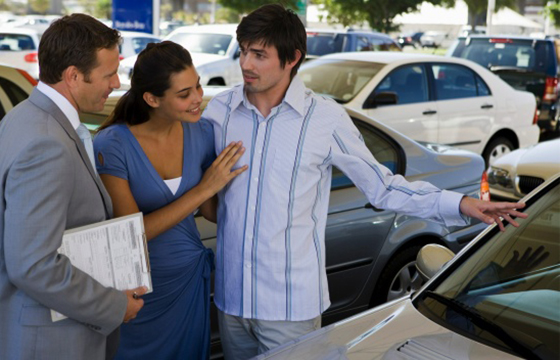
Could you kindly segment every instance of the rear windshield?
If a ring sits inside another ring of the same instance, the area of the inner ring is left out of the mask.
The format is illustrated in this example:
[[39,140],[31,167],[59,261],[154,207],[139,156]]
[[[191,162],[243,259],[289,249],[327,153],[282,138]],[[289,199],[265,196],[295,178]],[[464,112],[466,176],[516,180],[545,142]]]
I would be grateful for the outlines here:
[[0,33],[0,50],[7,51],[18,51],[35,50],[36,48],[32,38],[30,36],[22,34],[6,34]]
[[177,33],[168,39],[169,40],[178,43],[193,53],[200,53],[213,54],[225,56],[232,40],[232,36],[223,34],[214,34],[192,33]]
[[475,38],[470,38],[469,43],[464,39],[459,39],[457,45],[451,56],[468,59],[492,70],[498,67],[513,67],[533,72],[550,74],[552,76],[556,76],[556,61],[552,43],[547,41],[526,39],[526,40]]
[[308,55],[320,56],[333,53],[342,52],[344,41],[346,35],[342,34],[329,34],[307,33],[307,51]]

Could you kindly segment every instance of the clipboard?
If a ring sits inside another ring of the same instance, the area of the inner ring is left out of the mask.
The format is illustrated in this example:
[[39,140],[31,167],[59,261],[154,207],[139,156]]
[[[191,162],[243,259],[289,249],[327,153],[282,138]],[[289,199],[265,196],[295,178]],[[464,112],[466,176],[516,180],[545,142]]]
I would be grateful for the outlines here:
[[[59,253],[68,257],[73,266],[88,274],[104,286],[122,290],[132,289],[141,286],[146,286],[148,294],[153,291],[150,272],[151,272],[142,212],[68,230],[64,232],[61,246],[58,250]],[[54,322],[67,317],[51,309],[51,317]]]

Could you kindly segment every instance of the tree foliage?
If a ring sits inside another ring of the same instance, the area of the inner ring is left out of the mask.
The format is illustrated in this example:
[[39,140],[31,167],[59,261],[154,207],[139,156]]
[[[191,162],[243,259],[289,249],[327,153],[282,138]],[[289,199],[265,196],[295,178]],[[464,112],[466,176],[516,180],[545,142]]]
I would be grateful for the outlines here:
[[285,7],[297,10],[297,0],[284,0],[280,1],[262,0],[217,0],[218,3],[224,7],[229,8],[241,14],[246,14],[254,10],[263,5],[273,3],[282,3]]
[[547,5],[544,10],[546,15],[550,18],[552,22],[556,27],[560,27],[560,0],[553,0],[555,1],[550,1]]
[[[329,14],[329,23],[338,23],[347,26],[357,24],[366,21],[372,29],[383,32],[389,32],[398,30],[398,25],[393,23],[394,17],[400,14],[416,11],[424,0],[317,0],[318,3],[324,4],[325,8]],[[452,4],[455,0],[429,0],[434,4]]]
[[34,12],[41,14],[46,14],[48,10],[49,10],[51,5],[51,1],[49,0],[29,0],[29,5]]
[[[473,26],[480,25],[484,25],[486,21],[486,16],[488,5],[488,0],[464,0],[468,7],[469,14],[469,18],[468,23]],[[504,7],[509,7],[511,8],[516,7],[516,0],[496,0],[495,7],[495,11],[496,11]]]

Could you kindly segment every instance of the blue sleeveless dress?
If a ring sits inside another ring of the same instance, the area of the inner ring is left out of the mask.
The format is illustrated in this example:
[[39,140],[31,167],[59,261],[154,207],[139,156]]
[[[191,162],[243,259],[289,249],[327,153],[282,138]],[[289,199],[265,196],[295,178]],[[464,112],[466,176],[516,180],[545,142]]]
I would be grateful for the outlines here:
[[[143,297],[145,303],[135,319],[121,326],[121,340],[116,359],[159,359],[208,359],[210,344],[210,276],[213,266],[213,252],[203,246],[192,214],[177,225],[148,242],[153,291]],[[95,157],[99,174],[108,174],[128,180],[131,190],[140,210],[146,215],[172,202],[199,183],[204,172],[215,158],[212,126],[204,120],[196,123],[183,123],[184,141],[184,154],[182,179],[177,192],[174,196],[151,163],[138,142],[125,124],[115,124],[103,130],[95,136],[94,145],[95,155],[102,154],[104,165],[99,164],[99,156]]]

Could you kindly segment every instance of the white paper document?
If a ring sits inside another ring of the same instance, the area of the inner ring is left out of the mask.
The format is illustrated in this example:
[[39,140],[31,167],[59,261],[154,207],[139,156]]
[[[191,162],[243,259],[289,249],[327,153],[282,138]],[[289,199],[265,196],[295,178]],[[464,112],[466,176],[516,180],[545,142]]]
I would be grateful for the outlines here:
[[[145,236],[142,213],[137,213],[131,215],[97,223],[65,231],[63,237],[62,244],[58,252],[67,256],[70,260],[72,265],[88,274],[105,286],[114,288],[118,290],[126,290],[146,286],[149,294],[152,290],[149,261]],[[64,319],[64,315],[51,310],[51,316],[53,321]]]

